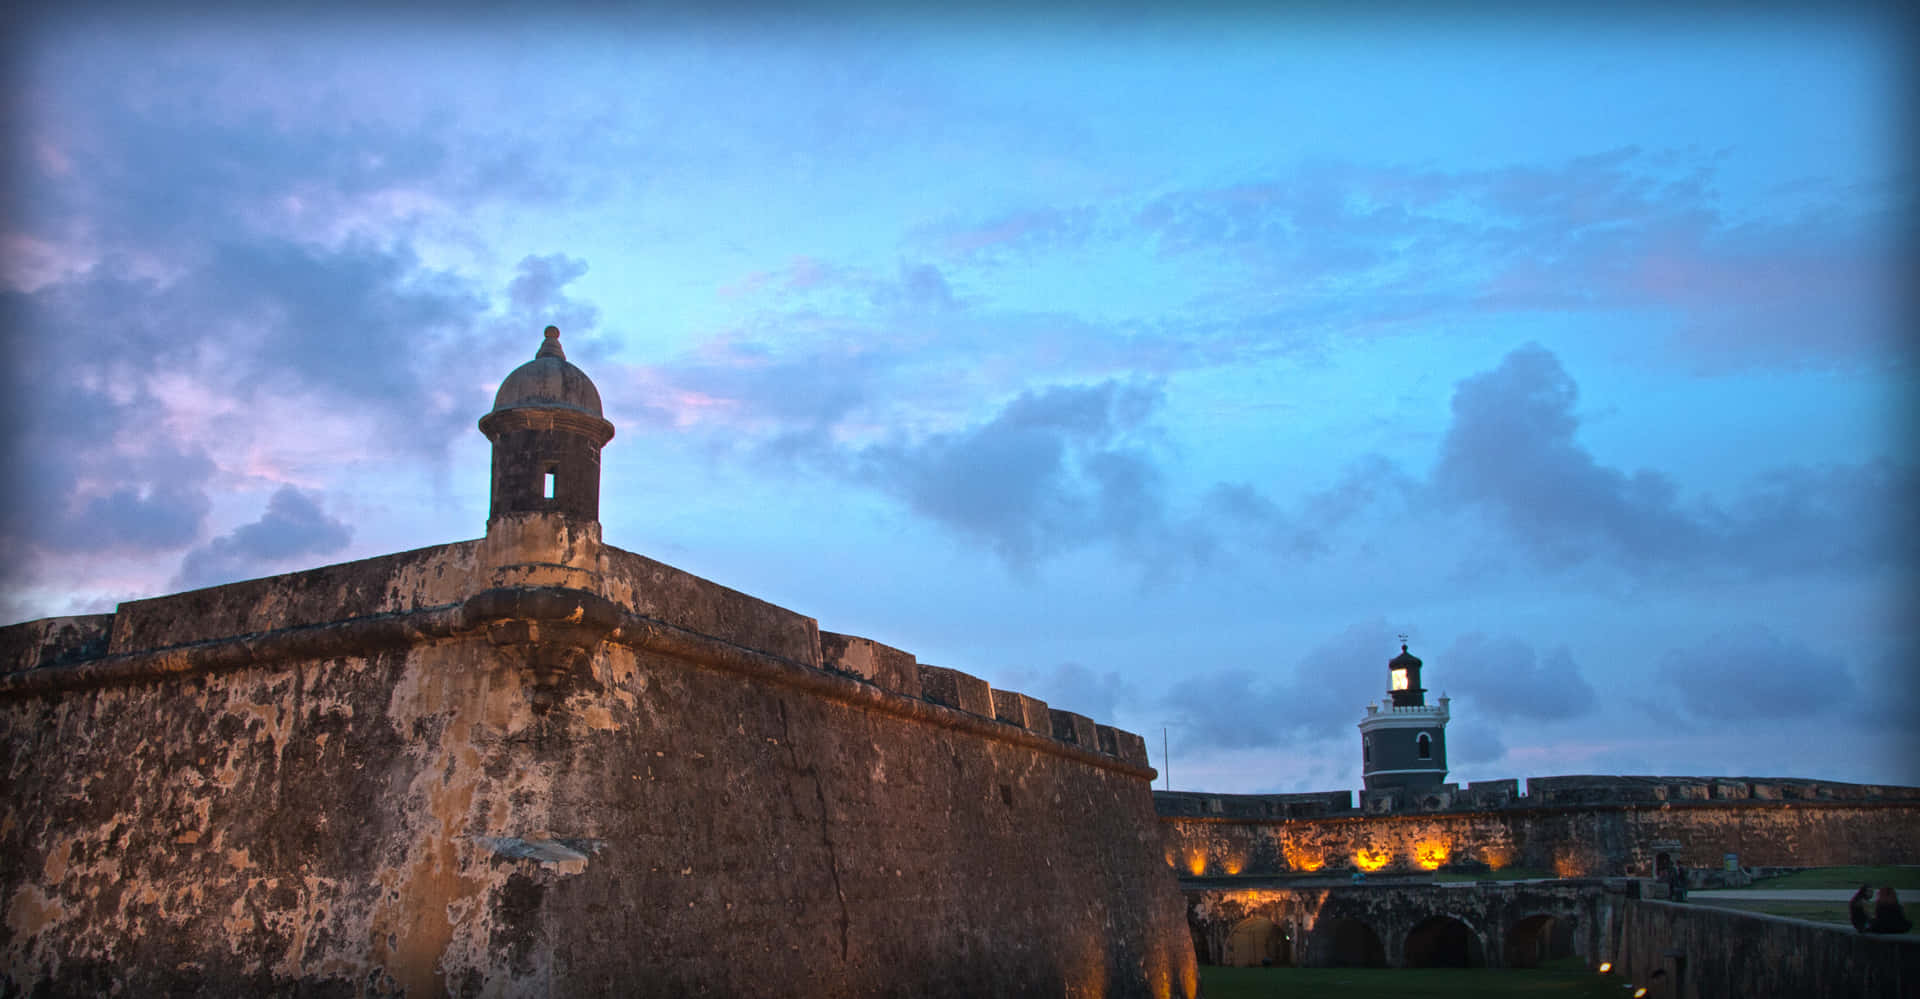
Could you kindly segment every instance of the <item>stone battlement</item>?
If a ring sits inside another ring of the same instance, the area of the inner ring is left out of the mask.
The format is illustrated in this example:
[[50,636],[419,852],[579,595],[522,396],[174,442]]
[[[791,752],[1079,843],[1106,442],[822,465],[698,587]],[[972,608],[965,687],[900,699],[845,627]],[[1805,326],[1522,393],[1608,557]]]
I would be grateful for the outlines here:
[[[489,615],[460,589],[485,571],[483,541],[467,541],[121,604],[112,614],[47,618],[0,628],[0,696],[90,687],[249,666],[311,654],[352,653],[414,637],[448,638],[486,628]],[[553,593],[562,605],[617,598],[600,612],[611,616],[608,641],[639,641],[661,629],[687,644],[711,646],[707,658],[784,685],[809,687],[836,699],[858,699],[923,720],[956,721],[900,704],[897,697],[973,716],[977,733],[1076,754],[1090,754],[1152,778],[1144,739],[1018,692],[998,690],[969,673],[918,662],[912,654],[863,637],[820,631],[812,619],[617,547],[598,545],[597,562],[585,592],[563,587],[505,587],[491,592]],[[866,690],[835,687],[834,679],[858,681]]]
[[1523,791],[1519,779],[1470,782],[1464,789],[1455,782],[1424,788],[1391,788],[1359,792],[1357,804],[1353,792],[1341,791],[1283,794],[1230,794],[1154,791],[1157,812],[1167,818],[1258,820],[1563,807],[1594,807],[1668,804],[1801,801],[1820,802],[1920,802],[1920,788],[1888,785],[1872,785],[1790,778],[1570,775],[1529,778]]
[[[864,637],[823,631],[808,617],[599,541],[596,528],[528,519],[491,524],[490,537],[123,604],[114,613],[46,619],[0,628],[0,742],[17,761],[9,799],[19,819],[0,833],[0,900],[38,920],[0,951],[0,989],[87,996],[122,981],[130,993],[260,994],[291,981],[383,980],[392,993],[607,994],[604,981],[684,982],[689,993],[741,979],[805,994],[1055,994],[1102,980],[1116,997],[1191,993],[1192,961],[1172,878],[1153,851],[1152,771],[1142,738]],[[954,955],[953,924],[989,925],[1036,948]],[[1113,927],[1121,951],[1075,949],[1085,920]],[[326,932],[288,939],[266,927],[312,923]],[[242,926],[228,912],[263,905],[269,916]],[[200,894],[161,908],[173,884]],[[1021,907],[1001,902],[1035,885],[1043,890]],[[271,895],[261,885],[318,885]]]

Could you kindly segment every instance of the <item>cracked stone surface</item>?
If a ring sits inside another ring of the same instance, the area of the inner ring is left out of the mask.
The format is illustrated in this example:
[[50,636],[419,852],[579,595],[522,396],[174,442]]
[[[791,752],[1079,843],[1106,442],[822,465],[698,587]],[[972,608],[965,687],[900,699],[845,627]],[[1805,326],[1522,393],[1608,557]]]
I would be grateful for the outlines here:
[[482,539],[125,605],[117,613],[0,628],[0,907],[0,990],[10,995],[625,996],[1055,995],[1124,997],[1192,994],[1194,961],[1178,890],[1164,863],[1140,737],[1071,718],[1076,743],[1052,737],[1039,701],[1001,719],[985,684],[959,673],[971,711],[922,697],[912,656],[850,635],[823,639],[813,620],[598,541],[598,532],[528,518]]

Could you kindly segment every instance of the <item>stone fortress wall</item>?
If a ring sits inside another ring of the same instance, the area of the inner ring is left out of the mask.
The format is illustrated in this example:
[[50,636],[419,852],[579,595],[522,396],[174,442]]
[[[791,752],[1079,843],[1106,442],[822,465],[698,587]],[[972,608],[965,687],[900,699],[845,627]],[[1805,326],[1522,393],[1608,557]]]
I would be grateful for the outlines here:
[[52,619],[0,629],[0,993],[269,995],[1193,995],[1195,964],[1178,889],[1163,863],[1142,739],[864,638],[819,631],[814,620],[599,541],[599,524],[540,514],[499,518],[485,538],[121,605],[114,614]]
[[1358,804],[1348,791],[1266,795],[1154,792],[1165,835],[1163,859],[1184,878],[1223,876],[1266,877],[1340,871],[1418,872],[1451,867],[1520,868],[1572,877],[1654,875],[1661,855],[1688,867],[1719,869],[1728,853],[1743,867],[1792,867],[1915,862],[1920,856],[1920,788],[1772,778],[1589,776],[1532,777],[1523,790],[1518,779],[1360,792]]

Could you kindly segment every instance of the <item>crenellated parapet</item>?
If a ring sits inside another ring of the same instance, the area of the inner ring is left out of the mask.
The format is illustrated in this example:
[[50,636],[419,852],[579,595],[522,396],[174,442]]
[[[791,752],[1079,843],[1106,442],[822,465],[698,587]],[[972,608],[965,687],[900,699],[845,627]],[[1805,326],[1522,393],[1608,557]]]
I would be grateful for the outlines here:
[[1739,802],[1920,802],[1920,788],[1895,785],[1862,784],[1794,778],[1570,775],[1528,778],[1523,786],[1519,779],[1450,783],[1424,788],[1388,788],[1358,792],[1338,791],[1280,794],[1233,794],[1155,791],[1156,808],[1163,817],[1273,819],[1371,815],[1425,814],[1454,811]]
[[1354,813],[1353,792],[1337,791],[1284,794],[1220,794],[1203,792],[1154,791],[1156,807],[1162,817],[1265,819],[1307,818]]
[[[985,680],[958,670],[919,663],[912,654],[863,637],[820,631],[812,619],[598,541],[568,569],[557,556],[518,552],[513,558],[570,573],[549,581],[503,576],[491,539],[444,546],[122,604],[115,613],[46,619],[0,628],[0,697],[257,667],[313,655],[352,655],[468,636],[482,638],[527,670],[530,696],[543,713],[592,672],[591,662],[602,643],[648,649],[735,672],[751,681],[804,689],[838,700],[859,702],[885,712],[1121,768],[1150,781],[1153,775],[1143,738],[1015,691],[994,690]],[[477,578],[500,584],[465,596],[449,582]]]
[[827,669],[852,676],[888,692],[912,698],[1006,727],[1005,735],[1018,731],[1024,739],[1038,737],[1081,753],[1097,754],[1143,770],[1150,766],[1144,739],[1137,734],[1097,723],[1085,715],[1049,707],[1045,701],[1018,692],[993,689],[985,680],[958,670],[918,663],[912,654],[862,637],[820,632],[822,665]]
[[1612,776],[1570,775],[1529,779],[1527,798],[1541,805],[1670,803],[1750,801],[1920,801],[1920,788],[1892,785],[1862,784],[1794,778],[1730,777]]
[[1403,788],[1305,794],[1239,795],[1155,791],[1165,844],[1165,861],[1185,878],[1321,876],[1332,873],[1520,870],[1524,876],[1652,876],[1671,863],[1719,871],[1731,855],[1738,868],[1920,863],[1910,831],[1920,818],[1920,788],[1783,778],[1578,775]]

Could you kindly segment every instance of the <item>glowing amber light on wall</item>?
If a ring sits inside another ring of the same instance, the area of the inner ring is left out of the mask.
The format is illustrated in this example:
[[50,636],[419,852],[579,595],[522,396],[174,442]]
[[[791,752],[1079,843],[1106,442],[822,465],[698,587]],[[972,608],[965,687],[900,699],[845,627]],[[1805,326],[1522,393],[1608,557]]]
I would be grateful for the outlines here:
[[1149,951],[1147,959],[1147,976],[1151,996],[1155,999],[1172,999],[1172,978],[1165,949],[1160,947],[1155,947]]
[[1510,848],[1497,846],[1483,847],[1480,854],[1491,870],[1500,870],[1510,865],[1513,859],[1513,852]]
[[1363,871],[1376,871],[1385,867],[1391,858],[1390,852],[1384,849],[1363,848],[1354,850],[1353,859],[1356,865]]
[[1283,844],[1283,853],[1286,861],[1290,868],[1297,871],[1310,872],[1319,870],[1326,865],[1322,855],[1308,851],[1291,843]]
[[1245,856],[1236,854],[1225,857],[1221,862],[1222,869],[1228,876],[1239,875],[1245,866]]
[[1602,974],[1610,973],[1612,966],[1610,962],[1603,962],[1598,966],[1598,971]]
[[1563,878],[1574,878],[1584,876],[1587,872],[1589,866],[1583,856],[1569,852],[1558,854],[1554,861],[1554,868],[1557,876]]
[[1188,851],[1186,858],[1186,866],[1191,875],[1198,876],[1205,872],[1207,864],[1205,853],[1199,849],[1193,849]]
[[1423,840],[1415,844],[1414,854],[1416,863],[1423,869],[1434,870],[1445,864],[1450,857],[1451,849],[1448,843],[1436,840]]

